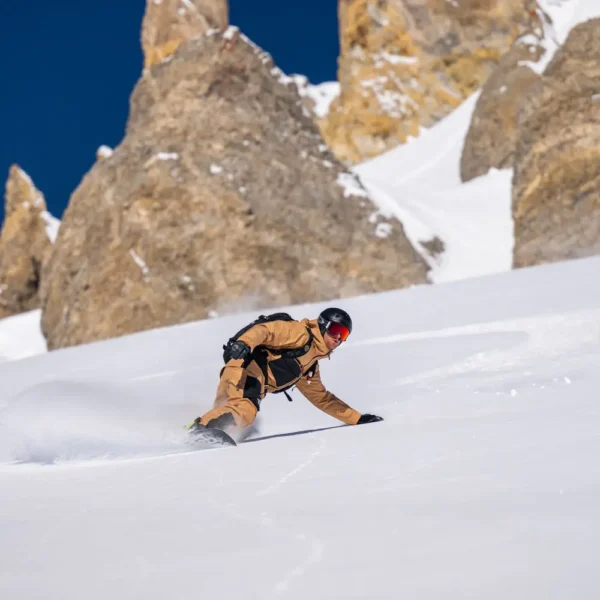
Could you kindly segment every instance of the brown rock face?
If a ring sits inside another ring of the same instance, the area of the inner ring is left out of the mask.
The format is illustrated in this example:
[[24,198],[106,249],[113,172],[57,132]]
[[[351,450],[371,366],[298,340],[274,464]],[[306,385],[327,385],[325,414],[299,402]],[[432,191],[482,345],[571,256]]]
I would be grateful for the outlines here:
[[539,76],[527,66],[519,65],[526,61],[537,61],[543,53],[542,47],[535,44],[516,44],[501,60],[497,68],[488,79],[481,92],[466,139],[461,160],[461,178],[465,182],[485,174],[492,168],[510,168],[513,164],[518,133],[517,126],[517,110],[523,97]]
[[42,266],[51,249],[51,242],[47,229],[53,220],[47,212],[44,197],[35,187],[28,175],[14,164],[10,169],[6,188],[5,219],[0,237],[0,318],[39,308],[40,302],[38,293]]
[[142,30],[142,44],[144,55],[144,63],[146,68],[160,63],[173,54],[183,42],[196,36],[201,35],[212,29],[224,30],[228,24],[228,0],[146,0],[146,10]]
[[513,215],[515,226],[514,266],[519,267],[591,255],[600,253],[600,18],[574,27],[564,45],[547,68],[542,79],[534,85],[520,107],[518,127],[520,132],[516,153],[513,187]]
[[73,195],[64,217],[43,290],[44,308],[42,324],[50,349],[207,317],[214,311],[304,302],[396,288],[426,281],[426,266],[411,247],[398,222],[381,218],[357,181],[329,154],[311,118],[306,115],[295,85],[286,83],[268,57],[232,28],[224,33],[197,37],[182,44],[171,60],[147,69],[132,95],[130,118],[125,139],[113,154],[96,163]]
[[327,118],[320,124],[324,136],[337,157],[352,164],[373,157],[406,141],[408,136],[418,136],[421,126],[429,126],[445,116],[482,84],[517,37],[532,30],[538,23],[535,0],[340,0],[341,45],[342,49],[339,72],[342,94],[333,104]]

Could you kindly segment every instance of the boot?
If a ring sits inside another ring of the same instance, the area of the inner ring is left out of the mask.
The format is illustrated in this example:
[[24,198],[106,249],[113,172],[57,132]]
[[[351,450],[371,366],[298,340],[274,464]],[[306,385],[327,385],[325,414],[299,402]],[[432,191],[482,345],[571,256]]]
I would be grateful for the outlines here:
[[223,414],[218,417],[211,419],[206,425],[207,428],[219,429],[228,433],[236,429],[236,424],[234,419],[233,414],[228,412]]
[[222,427],[229,427],[230,423],[230,419],[223,419],[222,417],[230,416],[235,428],[235,423],[231,414],[228,414],[211,420],[207,426],[203,425],[200,417],[187,427],[188,432],[193,443],[202,446],[208,447],[229,446],[236,446],[236,441],[226,433]]

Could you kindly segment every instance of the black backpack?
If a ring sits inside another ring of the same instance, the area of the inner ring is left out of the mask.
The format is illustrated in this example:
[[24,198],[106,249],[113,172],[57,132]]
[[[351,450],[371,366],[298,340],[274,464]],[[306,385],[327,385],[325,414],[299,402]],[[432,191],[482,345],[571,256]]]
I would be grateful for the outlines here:
[[[247,331],[255,325],[275,321],[296,321],[287,313],[275,313],[267,316],[262,315],[252,322],[237,332],[223,347],[224,352],[223,357],[225,364],[231,359],[230,350],[231,344],[235,341]],[[245,368],[254,360],[259,366],[264,376],[266,382],[268,378],[266,350],[264,346],[257,346],[246,360],[244,366]],[[301,357],[309,351],[315,337],[307,326],[307,331],[309,335],[309,342],[300,348],[280,351],[270,349],[271,352],[279,355],[285,359]],[[284,393],[288,400],[293,401],[288,393],[287,388],[279,391]]]
[[[226,364],[231,359],[230,352],[230,345],[250,329],[256,325],[274,321],[296,321],[287,313],[281,313],[274,313],[266,316],[262,315],[252,322],[244,327],[228,340],[227,344],[223,346],[223,359]],[[314,337],[309,328],[306,329],[309,334],[309,342],[300,348],[281,351],[271,351],[281,355],[284,358],[297,358],[307,353],[311,347]],[[254,349],[253,355],[262,350],[260,346]]]

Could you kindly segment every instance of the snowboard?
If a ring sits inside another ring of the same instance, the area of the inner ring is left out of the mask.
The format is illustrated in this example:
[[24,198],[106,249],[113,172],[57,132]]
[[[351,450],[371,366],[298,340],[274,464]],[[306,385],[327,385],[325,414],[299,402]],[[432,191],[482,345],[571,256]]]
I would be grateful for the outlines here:
[[205,448],[215,448],[222,447],[237,446],[237,443],[226,433],[220,429],[203,427],[202,428],[194,427],[189,430],[190,438],[193,444]]

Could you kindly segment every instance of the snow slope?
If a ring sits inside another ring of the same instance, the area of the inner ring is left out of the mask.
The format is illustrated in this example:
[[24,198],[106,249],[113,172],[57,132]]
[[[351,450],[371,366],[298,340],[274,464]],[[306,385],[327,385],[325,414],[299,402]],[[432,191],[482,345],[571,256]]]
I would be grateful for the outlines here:
[[[427,261],[431,268],[430,279],[436,283],[510,270],[512,266],[513,232],[511,209],[512,170],[494,171],[464,185],[460,179],[460,157],[478,95],[474,94],[450,115],[433,127],[422,132],[419,138],[358,166],[354,169],[383,214],[398,218],[412,244]],[[444,243],[444,253],[433,257],[420,245],[437,237]]]
[[[0,427],[0,597],[51,600],[125,598],[291,598],[468,598],[507,599],[596,598],[598,583],[596,557],[600,548],[600,408],[597,401],[600,351],[600,257],[445,284],[419,287],[343,301],[357,323],[349,342],[323,368],[323,377],[331,389],[361,411],[383,414],[385,422],[360,427],[341,427],[294,392],[295,403],[273,395],[264,401],[259,424],[249,438],[268,438],[231,449],[190,452],[180,427],[210,406],[220,365],[220,343],[253,315],[240,315],[174,327],[1,364]],[[315,315],[323,305],[289,308],[295,316]]]
[[46,352],[47,348],[46,342],[40,328],[41,310],[36,310],[5,318],[0,320],[0,362],[20,359]]

